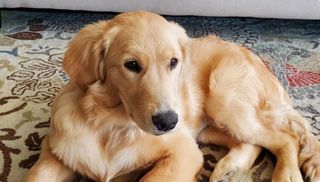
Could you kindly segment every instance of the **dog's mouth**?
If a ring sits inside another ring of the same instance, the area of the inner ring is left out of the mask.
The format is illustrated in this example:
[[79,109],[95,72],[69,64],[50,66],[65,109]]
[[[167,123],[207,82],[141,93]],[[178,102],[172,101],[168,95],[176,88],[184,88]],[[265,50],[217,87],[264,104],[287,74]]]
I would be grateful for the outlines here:
[[152,134],[158,136],[172,132],[176,127],[176,124],[173,124],[170,126],[171,127],[165,130],[160,130],[155,127],[152,132]]
[[157,136],[159,136],[165,134],[167,132],[161,131],[154,131],[153,134]]
[[142,126],[143,127],[139,126],[138,127],[145,132],[150,134],[153,135],[158,136],[163,135],[169,133],[171,133],[176,127],[176,123],[175,125],[170,127],[170,129],[164,130],[159,130],[157,127],[153,126],[152,129],[148,129]]

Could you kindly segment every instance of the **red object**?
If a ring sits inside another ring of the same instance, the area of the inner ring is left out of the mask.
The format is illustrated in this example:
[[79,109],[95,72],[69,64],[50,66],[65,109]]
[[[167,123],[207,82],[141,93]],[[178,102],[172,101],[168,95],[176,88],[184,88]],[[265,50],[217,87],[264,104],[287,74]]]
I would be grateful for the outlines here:
[[300,71],[292,65],[288,64],[286,64],[286,68],[287,72],[286,76],[288,81],[289,81],[289,86],[294,87],[301,87],[315,85],[320,84],[320,73],[316,73],[308,71]]

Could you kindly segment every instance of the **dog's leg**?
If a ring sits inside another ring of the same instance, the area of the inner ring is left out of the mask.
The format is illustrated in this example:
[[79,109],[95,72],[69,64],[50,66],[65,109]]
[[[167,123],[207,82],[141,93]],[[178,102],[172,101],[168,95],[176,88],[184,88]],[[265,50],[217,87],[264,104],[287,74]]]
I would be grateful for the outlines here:
[[306,176],[307,179],[308,177],[310,182],[319,182],[320,180],[320,143],[316,137],[313,134],[309,133],[301,137],[300,142],[300,143],[299,164]]
[[277,157],[277,162],[272,177],[272,181],[277,182],[301,182],[303,181],[298,162],[299,140],[299,136],[292,134],[294,133],[285,132],[277,130],[267,130],[261,133],[261,137],[255,137],[257,138],[250,141],[256,142],[255,143],[264,147],[273,153]]
[[238,172],[242,172],[246,171],[250,169],[254,163],[254,162],[259,155],[262,149],[261,147],[255,145],[243,143],[242,143],[237,146],[231,148],[227,155],[222,158],[217,164],[210,178],[210,182],[217,182],[229,177],[233,175]]
[[230,149],[241,143],[234,138],[227,132],[212,126],[207,126],[200,132],[197,138],[198,142],[203,143],[213,144],[229,148]]
[[71,169],[68,168],[61,163],[51,152],[49,148],[49,144],[46,136],[43,140],[41,147],[41,151],[39,160],[38,160],[30,170],[27,175],[25,179],[26,182],[44,182],[42,181],[51,182],[67,182],[72,181],[73,177],[74,179],[74,174]]
[[195,182],[197,175],[201,168],[203,162],[203,158],[202,153],[198,147],[195,141],[191,136],[187,136],[179,135],[178,138],[172,138],[169,140],[173,140],[169,147],[168,155],[156,163],[154,168],[143,177],[139,182]]
[[[298,166],[299,137],[290,134],[285,132],[274,130],[270,131],[266,130],[265,132],[261,132],[259,137],[252,138],[248,139],[256,145],[246,144],[242,143],[237,146],[233,147],[227,155],[220,161],[218,163],[215,169],[211,178],[211,182],[219,180],[226,174],[236,167],[241,165],[245,170],[246,166],[251,167],[255,159],[259,154],[262,148],[255,145],[263,146],[277,156],[277,162],[272,178],[272,182],[302,182],[302,176]],[[244,166],[240,163],[244,161],[248,162]],[[308,168],[310,169],[314,171],[313,168]]]
[[135,172],[130,172],[132,173],[122,175],[111,180],[110,182],[137,182],[140,176],[141,177],[143,174],[143,172],[139,171],[133,171]]
[[[259,125],[260,121],[256,120],[256,113],[251,111],[248,106],[243,103],[237,103],[236,102],[232,105],[240,112],[235,116],[231,115],[227,115],[227,117],[219,117],[219,115],[215,115],[214,110],[210,108],[207,111],[208,115],[213,118],[217,118],[216,123],[222,119],[224,127],[228,129],[228,132],[237,138],[247,141],[255,145],[264,147],[276,155],[277,159],[277,163],[273,175],[272,180],[275,182],[284,182],[288,181],[295,182],[299,182],[303,181],[298,162],[299,141],[300,137],[296,134],[287,130],[283,131],[279,129],[269,129],[260,124]],[[223,112],[228,109],[231,110],[231,108],[226,107],[222,108]],[[251,126],[250,130],[249,132],[247,126]],[[241,108],[245,108],[242,111]],[[254,151],[256,149],[251,149]],[[239,152],[235,152],[236,154]],[[241,146],[240,149],[241,152]]]
[[218,181],[222,180],[226,177],[234,174],[240,172],[246,171],[250,169],[254,163],[254,162],[259,155],[262,149],[262,147],[246,143],[241,143],[237,141],[226,132],[213,127],[207,127],[200,133],[198,139],[200,142],[216,144],[217,145],[228,147],[230,150],[227,155],[222,158],[217,164],[210,178],[210,182]]
[[[252,144],[266,148],[274,154],[277,158],[277,163],[272,178],[273,182],[302,182],[302,176],[299,168],[298,159],[299,144],[300,138],[297,134],[295,134],[288,128],[268,128],[268,126],[263,125],[257,116],[255,108],[249,103],[235,100],[231,105],[226,103],[223,99],[224,95],[220,94],[209,98],[209,103],[207,106],[207,112],[210,117],[215,119],[216,125],[221,125],[228,130],[231,135],[244,141],[248,141]],[[228,112],[231,110],[236,110],[236,113]]]
[[[299,139],[300,137],[294,134],[289,131],[269,130],[265,127],[261,132],[251,131],[258,134],[250,136],[246,136],[245,133],[242,133],[242,138],[247,137],[247,140],[251,142],[256,145],[261,146],[267,149],[273,153],[277,158],[277,162],[272,178],[272,182],[303,182],[301,173],[299,169],[298,159],[299,143]],[[249,145],[247,146],[241,146],[241,144],[239,149],[235,148],[235,154],[239,154],[242,155],[242,149],[247,150],[246,148],[253,147],[251,152],[255,153],[259,149]],[[225,123],[226,127],[230,129],[229,132],[236,135],[238,130],[234,131],[232,130],[233,126],[227,126],[231,123],[235,124],[237,121],[230,121]],[[240,117],[238,121],[248,121],[249,124],[251,122]],[[232,164],[235,161],[231,161]]]
[[142,169],[138,169],[134,171],[127,174],[124,174],[115,178],[114,178],[109,182],[137,182],[147,173],[154,167],[152,164],[151,166],[150,166],[145,167],[144,165]]

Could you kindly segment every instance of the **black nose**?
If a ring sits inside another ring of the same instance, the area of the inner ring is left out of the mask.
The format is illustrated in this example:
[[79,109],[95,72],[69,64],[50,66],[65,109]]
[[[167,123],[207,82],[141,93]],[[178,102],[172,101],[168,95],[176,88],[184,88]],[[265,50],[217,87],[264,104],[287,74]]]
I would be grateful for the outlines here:
[[171,110],[169,111],[168,111],[157,113],[157,114],[152,116],[152,121],[154,125],[160,131],[168,131],[174,128],[176,125],[178,121],[178,114]]

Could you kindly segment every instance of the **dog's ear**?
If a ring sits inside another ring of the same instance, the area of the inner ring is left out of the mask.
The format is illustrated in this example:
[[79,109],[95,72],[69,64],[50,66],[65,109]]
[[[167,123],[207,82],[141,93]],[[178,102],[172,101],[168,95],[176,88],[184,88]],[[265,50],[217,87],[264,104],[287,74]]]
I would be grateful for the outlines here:
[[71,80],[75,82],[82,90],[86,90],[89,84],[99,80],[104,81],[106,74],[104,59],[105,54],[107,53],[108,49],[112,42],[118,31],[118,28],[110,25],[110,21],[102,21],[94,24],[88,25],[81,30],[75,36],[70,42],[67,50],[64,57],[63,66],[64,69],[69,76]]
[[180,44],[182,53],[183,53],[183,59],[187,61],[189,58],[188,43],[189,45],[190,39],[186,33],[186,30],[180,25],[174,22],[170,22],[173,29],[173,32],[177,35],[178,39],[178,43]]

